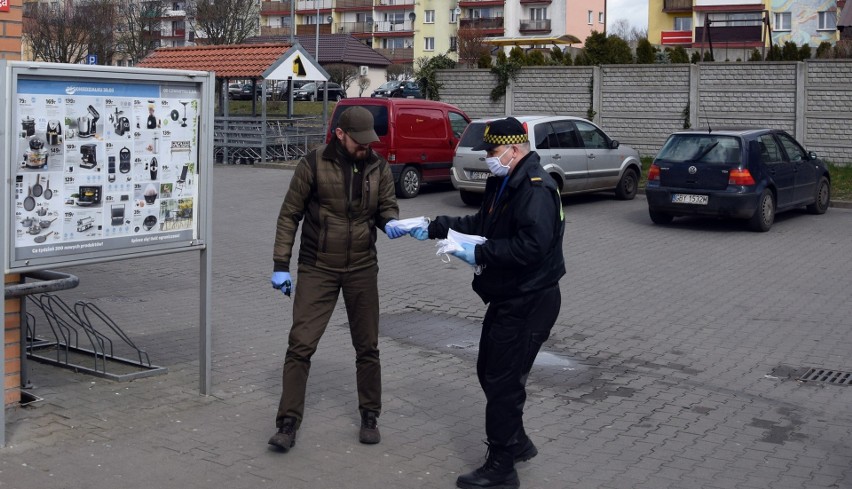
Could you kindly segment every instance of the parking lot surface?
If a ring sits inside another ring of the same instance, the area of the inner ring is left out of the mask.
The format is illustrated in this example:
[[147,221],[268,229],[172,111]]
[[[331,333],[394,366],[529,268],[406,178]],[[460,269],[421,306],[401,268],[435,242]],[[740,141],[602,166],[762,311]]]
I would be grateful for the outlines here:
[[[484,399],[475,376],[476,341],[485,307],[471,289],[472,268],[456,259],[443,264],[432,242],[379,237],[384,410],[379,421],[383,442],[369,446],[359,444],[354,358],[341,299],[313,362],[304,421],[295,448],[285,455],[268,449],[280,388],[280,373],[291,316],[291,301],[269,286],[275,218],[293,172],[244,166],[214,167],[213,294],[213,395],[198,396],[198,254],[182,253],[62,269],[80,277],[80,287],[59,294],[68,302],[91,301],[113,317],[167,374],[125,382],[115,382],[28,361],[36,403],[7,411],[7,447],[0,450],[0,488],[261,488],[452,488],[458,475],[480,465],[484,457]],[[800,212],[782,214],[768,233],[753,233],[737,222],[681,218],[666,227],[652,225],[643,196],[624,202],[602,194],[564,200],[566,276],[562,280],[563,306],[554,330],[531,374],[524,421],[540,455],[518,467],[523,488],[852,488],[852,386],[795,379],[809,367],[852,373],[852,259],[852,210],[833,208],[819,217]],[[452,189],[426,187],[418,198],[399,201],[403,217],[471,213]]]

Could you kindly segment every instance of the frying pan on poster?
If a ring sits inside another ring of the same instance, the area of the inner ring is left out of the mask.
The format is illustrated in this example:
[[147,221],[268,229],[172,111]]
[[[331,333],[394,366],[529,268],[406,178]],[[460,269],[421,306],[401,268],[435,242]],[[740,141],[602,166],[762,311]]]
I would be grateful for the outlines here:
[[28,186],[28,194],[23,203],[25,210],[30,211],[32,211],[35,207],[35,200],[32,194],[32,186]]
[[53,193],[49,186],[49,175],[48,177],[45,190],[43,195],[44,199],[49,200],[52,198]]
[[43,243],[47,239],[50,234],[49,232],[48,234],[40,235],[33,237],[33,241],[38,244]]
[[47,229],[52,223],[53,222],[58,219],[58,217],[51,220],[40,220],[39,224],[41,229]]
[[32,195],[35,197],[39,197],[41,196],[43,192],[43,188],[40,183],[40,174],[37,174],[36,184],[32,187]]

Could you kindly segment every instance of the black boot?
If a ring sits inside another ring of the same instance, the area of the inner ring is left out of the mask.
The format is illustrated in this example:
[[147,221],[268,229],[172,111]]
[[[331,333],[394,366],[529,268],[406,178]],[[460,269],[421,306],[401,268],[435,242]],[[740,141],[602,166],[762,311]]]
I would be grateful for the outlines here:
[[492,444],[489,447],[485,462],[483,466],[469,473],[457,477],[457,487],[464,489],[488,488],[493,489],[516,489],[520,487],[519,479],[514,466],[514,454],[503,447],[498,447]]
[[514,458],[514,463],[524,462],[531,459],[537,455],[538,453],[537,449],[531,440],[527,437],[523,443],[512,445],[510,448]]
[[290,417],[284,417],[279,428],[277,433],[271,437],[268,443],[286,453],[291,448],[295,445],[296,433],[296,418]]

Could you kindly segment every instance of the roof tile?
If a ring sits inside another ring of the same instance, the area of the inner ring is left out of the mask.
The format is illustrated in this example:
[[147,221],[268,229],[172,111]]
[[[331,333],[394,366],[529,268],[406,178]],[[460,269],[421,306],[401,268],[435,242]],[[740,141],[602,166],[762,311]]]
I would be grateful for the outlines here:
[[259,44],[215,45],[172,48],[159,48],[142,60],[137,66],[151,68],[161,68],[206,71],[213,71],[218,78],[261,78],[264,72],[284,55],[291,46],[287,43],[267,43]]

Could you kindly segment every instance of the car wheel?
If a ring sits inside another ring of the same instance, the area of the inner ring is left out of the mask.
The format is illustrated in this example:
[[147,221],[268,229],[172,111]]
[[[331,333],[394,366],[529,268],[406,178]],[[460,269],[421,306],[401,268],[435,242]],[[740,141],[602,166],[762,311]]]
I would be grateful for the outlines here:
[[651,219],[654,224],[665,225],[671,223],[674,217],[670,214],[668,214],[663,212],[655,211],[649,209],[649,214]]
[[821,177],[816,188],[815,200],[813,204],[806,206],[809,213],[820,215],[826,212],[830,204],[830,185],[828,179],[825,177]]
[[464,204],[471,206],[480,206],[483,198],[482,194],[472,192],[465,190],[459,190],[460,197]]
[[396,184],[396,192],[398,197],[405,198],[413,198],[419,193],[420,185],[421,185],[419,172],[413,167],[407,166],[402,171]]
[[631,168],[627,168],[619,181],[617,186],[615,189],[615,195],[620,200],[632,200],[637,195],[639,178],[637,172]]
[[765,189],[758,200],[758,205],[754,214],[748,221],[749,227],[754,231],[761,232],[765,232],[769,230],[774,222],[775,210],[775,206],[773,194],[770,190]]

